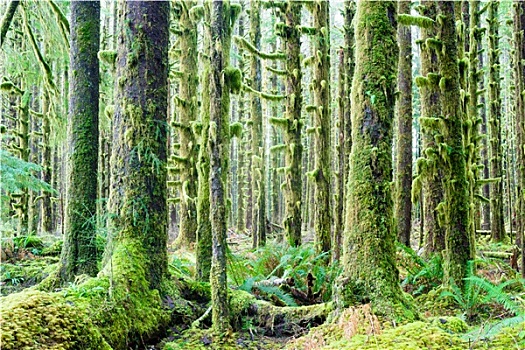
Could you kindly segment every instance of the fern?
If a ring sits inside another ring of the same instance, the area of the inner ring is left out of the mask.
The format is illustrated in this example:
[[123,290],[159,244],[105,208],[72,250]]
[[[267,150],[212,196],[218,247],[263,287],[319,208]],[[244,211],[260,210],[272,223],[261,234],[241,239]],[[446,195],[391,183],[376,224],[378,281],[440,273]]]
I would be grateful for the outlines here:
[[467,320],[472,320],[479,311],[482,306],[492,303],[498,304],[515,315],[523,315],[522,307],[512,299],[512,297],[504,290],[508,287],[517,283],[523,283],[523,280],[519,280],[513,279],[500,284],[494,284],[486,278],[476,276],[474,270],[474,261],[469,261],[467,268],[467,276],[464,280],[465,282],[463,288],[458,287],[456,283],[452,282],[449,289],[442,292],[439,298],[449,297],[453,299],[459,307],[463,310]]
[[291,295],[285,292],[278,287],[259,284],[256,288],[265,293],[269,295],[274,295],[278,298],[285,304],[288,306],[292,306],[293,307],[297,306],[297,304]]

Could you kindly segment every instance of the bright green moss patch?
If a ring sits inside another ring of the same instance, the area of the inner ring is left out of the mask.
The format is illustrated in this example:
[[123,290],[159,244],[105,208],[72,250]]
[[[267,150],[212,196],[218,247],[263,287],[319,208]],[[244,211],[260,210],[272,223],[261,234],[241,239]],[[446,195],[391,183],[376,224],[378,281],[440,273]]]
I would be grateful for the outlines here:
[[282,349],[284,345],[279,343],[279,339],[273,339],[266,337],[254,337],[250,331],[246,328],[243,332],[235,333],[231,332],[224,335],[218,335],[214,334],[209,330],[190,329],[177,336],[175,341],[169,342],[163,345],[163,350],[181,350],[185,349],[198,350],[202,349],[211,350],[209,349],[218,350],[238,349],[257,350]]
[[438,317],[433,320],[432,324],[450,333],[464,333],[468,330],[468,326],[465,321],[457,317],[449,316],[451,317]]
[[58,296],[35,291],[24,291],[24,292],[11,295],[0,299],[0,316],[2,349],[6,350],[39,349],[111,349],[103,339],[99,331],[92,324],[83,309],[72,305]]

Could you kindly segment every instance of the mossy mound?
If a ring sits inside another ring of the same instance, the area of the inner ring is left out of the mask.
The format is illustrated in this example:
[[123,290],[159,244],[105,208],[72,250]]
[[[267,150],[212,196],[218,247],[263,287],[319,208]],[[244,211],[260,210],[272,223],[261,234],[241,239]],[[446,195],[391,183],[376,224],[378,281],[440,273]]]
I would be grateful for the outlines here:
[[465,341],[461,337],[462,333],[467,332],[467,325],[461,320],[455,317],[442,317],[430,322],[417,321],[393,328],[390,322],[379,319],[372,311],[370,304],[349,308],[330,323],[312,329],[309,334],[296,340],[288,345],[287,349],[301,349],[305,348],[314,349],[401,349],[405,350],[418,349],[465,349]]
[[437,317],[432,320],[432,324],[450,333],[464,333],[468,331],[468,326],[465,321],[457,317],[450,316],[450,317],[444,316],[446,317]]
[[2,284],[0,295],[6,295],[23,290],[40,282],[50,274],[55,269],[58,258],[56,257],[36,257],[32,259],[25,259],[15,264],[7,263],[3,263],[0,267],[0,281]]
[[84,349],[88,350],[111,349],[103,339],[97,328],[91,323],[84,310],[72,305],[56,295],[31,290],[15,294],[0,299],[0,306],[1,342],[3,350],[48,349],[58,350],[75,349]]
[[511,327],[507,327],[502,329],[491,341],[486,341],[478,343],[475,349],[507,350],[510,349],[525,349],[525,322]]
[[186,350],[184,349],[199,350],[201,349],[212,350],[245,349],[250,350],[263,350],[282,349],[283,345],[279,340],[261,336],[257,336],[248,331],[236,333],[231,332],[224,335],[219,335],[213,334],[211,330],[188,329],[178,336],[176,340],[164,344],[162,350]]

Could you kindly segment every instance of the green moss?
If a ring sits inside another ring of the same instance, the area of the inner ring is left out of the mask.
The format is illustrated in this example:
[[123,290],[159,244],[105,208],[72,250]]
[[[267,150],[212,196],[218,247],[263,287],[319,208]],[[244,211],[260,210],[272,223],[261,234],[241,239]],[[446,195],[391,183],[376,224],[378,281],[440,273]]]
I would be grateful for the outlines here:
[[464,333],[468,330],[468,326],[465,321],[457,317],[451,316],[446,316],[444,317],[438,317],[433,320],[432,324],[450,333]]
[[39,349],[111,349],[102,337],[99,331],[90,320],[85,310],[67,303],[64,299],[55,294],[48,294],[36,291],[26,291],[0,299],[1,337],[2,348],[6,350]]

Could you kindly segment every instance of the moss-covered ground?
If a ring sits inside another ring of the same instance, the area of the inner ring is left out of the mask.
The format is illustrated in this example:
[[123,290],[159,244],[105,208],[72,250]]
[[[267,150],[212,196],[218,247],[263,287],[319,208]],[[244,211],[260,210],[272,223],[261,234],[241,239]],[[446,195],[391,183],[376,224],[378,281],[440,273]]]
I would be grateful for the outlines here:
[[[140,291],[141,280],[111,280],[107,277],[79,278],[73,285],[54,293],[44,293],[31,288],[55,269],[61,241],[44,240],[31,247],[12,242],[3,246],[7,259],[2,261],[2,295],[11,294],[0,298],[0,314],[2,318],[2,349],[116,349],[131,346],[136,349],[441,349],[525,349],[525,289],[516,272],[510,266],[510,253],[514,247],[505,243],[493,244],[484,239],[479,240],[475,278],[482,282],[472,283],[472,290],[459,296],[457,291],[443,289],[440,284],[442,273],[440,259],[420,257],[411,251],[399,249],[397,254],[402,286],[406,296],[420,313],[421,320],[403,324],[375,314],[373,304],[356,305],[341,312],[333,311],[330,290],[325,289],[338,277],[338,268],[326,265],[323,255],[313,255],[313,246],[287,249],[274,242],[256,251],[252,250],[250,237],[230,233],[229,272],[233,332],[220,335],[210,332],[211,318],[206,312],[210,304],[210,284],[194,281],[195,259],[192,251],[172,250],[170,260],[171,294],[145,294]],[[139,272],[140,264],[132,265],[126,276]],[[156,335],[149,333],[160,324],[165,325],[163,330]],[[318,293],[316,299],[301,299],[309,294]],[[309,285],[308,274],[314,276],[315,282]],[[143,342],[138,334],[151,339]],[[131,296],[136,293],[142,296],[140,300]],[[286,283],[293,278],[294,286]]]

